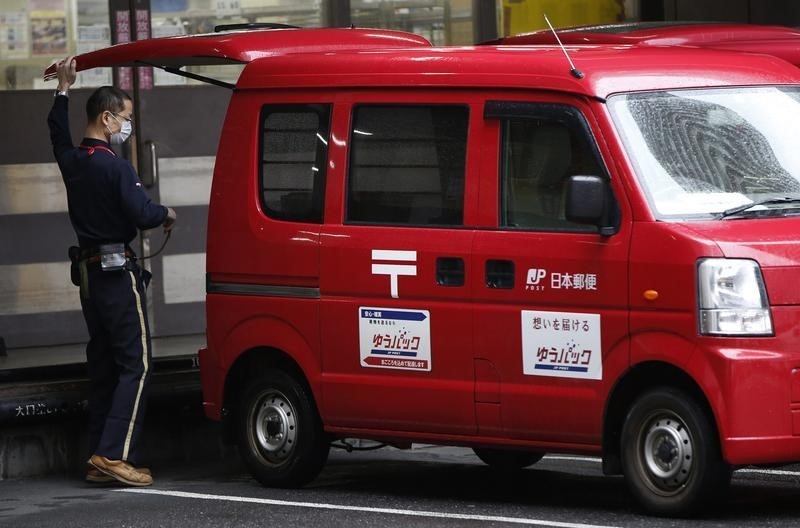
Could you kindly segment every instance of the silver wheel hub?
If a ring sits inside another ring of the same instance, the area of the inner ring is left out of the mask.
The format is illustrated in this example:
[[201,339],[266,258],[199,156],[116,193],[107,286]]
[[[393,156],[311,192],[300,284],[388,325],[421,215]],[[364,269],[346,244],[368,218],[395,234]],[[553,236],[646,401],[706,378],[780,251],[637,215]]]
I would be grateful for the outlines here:
[[660,488],[666,490],[674,490],[680,487],[688,480],[693,462],[693,447],[691,438],[686,427],[673,416],[659,416],[651,422],[649,427],[646,431],[643,447],[646,469],[650,473],[655,484]]
[[270,392],[262,399],[255,413],[255,434],[257,443],[264,456],[276,463],[288,458],[296,443],[297,428],[296,423],[296,413],[287,398],[279,392]]

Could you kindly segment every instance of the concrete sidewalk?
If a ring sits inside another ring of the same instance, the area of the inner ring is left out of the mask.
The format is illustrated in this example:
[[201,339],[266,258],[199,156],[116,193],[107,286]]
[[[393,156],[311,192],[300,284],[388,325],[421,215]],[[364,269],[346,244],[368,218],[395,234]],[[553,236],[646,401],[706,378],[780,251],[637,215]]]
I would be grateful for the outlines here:
[[[0,362],[0,479],[49,474],[82,474],[88,457],[85,412],[88,390],[83,345],[29,349],[10,349]],[[203,335],[153,339],[154,372],[146,417],[144,459],[140,464],[162,466],[202,459],[207,460],[231,456],[233,449],[222,444],[219,425],[203,416],[197,353],[198,348],[204,344]]]

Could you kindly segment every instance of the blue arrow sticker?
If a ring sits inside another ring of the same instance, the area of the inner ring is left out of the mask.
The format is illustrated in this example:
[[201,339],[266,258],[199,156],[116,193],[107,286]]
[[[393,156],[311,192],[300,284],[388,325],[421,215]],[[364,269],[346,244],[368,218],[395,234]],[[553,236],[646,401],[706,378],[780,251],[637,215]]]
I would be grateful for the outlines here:
[[379,319],[404,320],[405,321],[424,321],[427,317],[425,313],[412,311],[407,312],[403,311],[383,310],[362,309],[361,314],[362,318]]

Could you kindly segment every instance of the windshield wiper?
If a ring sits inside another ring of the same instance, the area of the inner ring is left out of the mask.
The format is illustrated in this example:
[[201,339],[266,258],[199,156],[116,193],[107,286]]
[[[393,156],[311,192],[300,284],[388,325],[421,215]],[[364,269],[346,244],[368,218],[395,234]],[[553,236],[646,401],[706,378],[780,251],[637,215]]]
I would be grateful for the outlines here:
[[800,203],[800,197],[782,197],[778,198],[773,198],[761,200],[727,209],[720,213],[719,219],[723,219],[749,210],[757,206],[777,204]]

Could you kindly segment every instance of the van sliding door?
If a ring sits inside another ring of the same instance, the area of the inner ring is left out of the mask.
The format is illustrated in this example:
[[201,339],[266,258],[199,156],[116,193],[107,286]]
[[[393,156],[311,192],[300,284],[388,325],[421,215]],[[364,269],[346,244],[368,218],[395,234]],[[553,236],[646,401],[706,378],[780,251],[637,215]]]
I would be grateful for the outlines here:
[[329,197],[344,188],[344,200],[330,201],[321,238],[321,325],[325,421],[334,428],[407,431],[446,434],[471,434],[475,432],[470,291],[465,278],[475,231],[465,227],[476,199],[467,182],[473,177],[467,146],[469,122],[474,112],[468,104],[454,104],[443,95],[406,93],[357,98],[352,105],[339,105],[334,120],[334,136],[349,137],[349,154],[342,144],[331,145],[331,166],[348,167],[347,175],[338,170],[329,181]]

